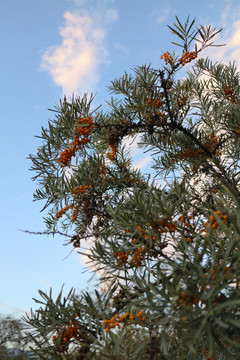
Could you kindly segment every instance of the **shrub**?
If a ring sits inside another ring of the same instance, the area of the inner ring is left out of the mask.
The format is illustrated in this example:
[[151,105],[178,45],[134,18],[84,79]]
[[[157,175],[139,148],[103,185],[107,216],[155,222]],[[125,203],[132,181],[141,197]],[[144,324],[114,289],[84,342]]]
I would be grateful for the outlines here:
[[[239,123],[240,103],[239,98],[240,86],[239,75],[235,64],[212,63],[209,58],[200,58],[200,53],[213,43],[213,37],[219,32],[209,26],[194,29],[194,20],[182,24],[176,16],[176,24],[169,29],[179,38],[180,54],[166,52],[161,55],[161,69],[155,69],[146,65],[136,67],[131,75],[126,73],[119,79],[114,80],[109,88],[113,95],[107,112],[92,108],[93,96],[61,101],[48,128],[42,128],[42,144],[35,155],[30,155],[38,186],[34,196],[36,200],[45,200],[45,208],[51,208],[45,220],[48,232],[68,234],[69,244],[81,252],[82,239],[89,241],[90,251],[87,255],[95,272],[102,275],[100,281],[105,290],[75,296],[73,291],[65,299],[61,295],[56,299],[40,291],[43,306],[25,320],[36,329],[32,335],[37,356],[51,356],[55,359],[204,359],[237,359],[240,331],[239,312],[240,237],[239,216],[240,210],[239,170],[240,128]],[[123,140],[130,137],[137,138],[139,147],[150,152],[153,161],[150,174],[144,174],[134,167]],[[179,79],[179,70],[190,63],[187,72]]]

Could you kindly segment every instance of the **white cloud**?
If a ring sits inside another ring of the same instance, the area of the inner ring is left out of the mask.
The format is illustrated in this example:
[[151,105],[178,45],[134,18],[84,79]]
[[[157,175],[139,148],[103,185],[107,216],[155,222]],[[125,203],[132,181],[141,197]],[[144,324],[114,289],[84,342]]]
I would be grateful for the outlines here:
[[170,12],[170,7],[165,7],[162,11],[161,15],[159,17],[158,15],[157,22],[161,24],[162,23],[166,22],[168,18],[168,16]]
[[89,0],[67,0],[71,2],[72,2],[77,6],[82,6],[87,4]]
[[115,43],[114,46],[115,49],[121,52],[126,54],[130,52],[128,51],[131,50],[127,47],[119,43]]
[[240,15],[239,17],[240,9],[240,5],[237,9],[233,9],[231,1],[226,0],[224,10],[222,11],[221,22],[223,29],[214,39],[214,44],[226,44],[226,46],[218,47],[211,47],[203,51],[203,57],[209,56],[212,61],[221,61],[227,64],[231,61],[231,62],[236,61],[238,68],[240,72]]
[[235,59],[238,64],[238,69],[240,70],[240,28],[240,18],[239,20],[233,23],[233,30],[232,35],[228,41],[227,39],[227,45],[230,49],[229,50],[229,60],[234,61]]
[[47,285],[49,288],[53,287],[54,283],[52,282],[51,282],[44,280],[40,279],[42,280],[39,280],[39,282],[42,286],[43,283],[43,285]]
[[133,156],[137,151],[139,147],[138,146],[138,142],[139,142],[141,138],[140,134],[137,134],[139,135],[132,137],[134,136],[129,136],[125,137],[123,143],[126,148],[126,149],[131,151],[131,155]]
[[94,92],[100,77],[99,68],[100,64],[107,62],[107,52],[105,43],[106,31],[104,27],[99,25],[103,20],[105,23],[110,23],[116,20],[118,16],[114,9],[109,9],[104,12],[104,15],[89,14],[86,10],[83,15],[68,11],[64,13],[65,26],[60,28],[60,33],[62,40],[62,44],[50,47],[46,50],[42,58],[41,69],[49,72],[55,84],[62,88],[63,94],[70,96],[74,93],[81,96],[85,92],[89,93]]
[[134,167],[137,169],[141,169],[140,170],[146,167],[147,166],[149,166],[152,160],[152,157],[150,156],[144,156],[142,159],[135,164],[134,163]]
[[231,40],[230,46],[235,47],[239,47],[240,43],[240,20],[239,20],[233,23],[233,29],[234,29]]
[[3,307],[8,309],[14,312],[15,313],[20,313],[25,315],[26,314],[30,314],[28,313],[24,310],[17,308],[9,306],[0,301],[0,307]]
[[84,8],[94,6],[95,8],[97,7],[110,6],[108,5],[114,2],[113,0],[68,0],[66,1],[72,2],[75,6],[80,7],[84,7],[82,6],[86,7]]
[[235,61],[238,68],[238,71],[240,71],[240,46],[239,48],[240,42],[240,21],[239,21],[233,24],[233,26],[232,33],[227,37],[223,36],[225,35],[218,36],[214,39],[214,43],[217,44],[226,44],[226,46],[220,47],[211,47],[203,51],[202,57],[203,56],[204,57],[208,56],[213,62],[222,62],[228,65],[230,61],[231,62]]
[[110,24],[116,21],[117,19],[118,21],[118,14],[116,10],[112,8],[108,8],[110,9],[107,9],[105,16],[105,21],[109,24]]
[[222,26],[225,28],[229,23],[229,19],[233,20],[233,16],[237,15],[236,14],[236,12],[233,12],[232,9],[232,1],[230,0],[225,0],[225,5],[224,9],[221,14],[221,18]]

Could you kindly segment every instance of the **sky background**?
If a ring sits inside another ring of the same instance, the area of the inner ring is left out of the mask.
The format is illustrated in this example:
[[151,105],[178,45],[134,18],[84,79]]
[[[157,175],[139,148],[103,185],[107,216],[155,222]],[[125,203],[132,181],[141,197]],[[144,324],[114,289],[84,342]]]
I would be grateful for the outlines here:
[[[105,100],[111,99],[107,87],[113,79],[120,77],[125,71],[130,72],[134,66],[151,63],[153,67],[160,68],[163,64],[160,58],[161,52],[177,50],[170,42],[176,40],[166,25],[173,25],[175,14],[183,23],[189,14],[192,18],[196,17],[196,25],[211,25],[217,29],[224,27],[215,43],[227,43],[225,47],[207,49],[201,56],[209,55],[214,61],[240,61],[240,0],[204,0],[200,1],[178,0],[86,0],[0,0],[0,44],[1,48],[0,67],[0,119],[1,123],[0,148],[2,164],[0,174],[1,209],[0,286],[0,313],[21,316],[38,307],[32,298],[39,298],[38,289],[49,292],[51,286],[55,297],[64,283],[65,294],[73,287],[78,291],[93,287],[88,281],[92,275],[84,272],[84,266],[79,254],[73,253],[65,259],[71,250],[70,246],[63,246],[64,238],[32,235],[18,230],[41,231],[45,230],[41,210],[43,204],[33,201],[33,195],[36,185],[31,179],[34,174],[29,171],[31,164],[27,158],[30,153],[34,154],[41,141],[33,136],[40,135],[41,129],[53,115],[47,109],[53,107],[65,93],[69,98],[72,94],[81,95],[85,92],[97,94],[93,105],[106,107]],[[146,171],[148,160],[134,150],[135,165]]]

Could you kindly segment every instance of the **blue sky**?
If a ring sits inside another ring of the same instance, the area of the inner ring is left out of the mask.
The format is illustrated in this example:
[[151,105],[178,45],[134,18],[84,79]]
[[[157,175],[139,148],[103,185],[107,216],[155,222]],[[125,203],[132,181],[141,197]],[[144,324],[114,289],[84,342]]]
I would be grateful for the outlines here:
[[[75,252],[65,259],[71,248],[63,245],[63,237],[50,237],[31,235],[18,230],[43,231],[44,227],[40,211],[43,204],[32,201],[36,184],[32,182],[28,154],[35,152],[40,143],[34,136],[40,134],[41,126],[46,126],[48,120],[53,115],[46,110],[53,107],[63,95],[81,95],[84,91],[96,93],[95,105],[100,105],[110,98],[107,87],[113,79],[122,75],[125,70],[130,71],[134,66],[152,62],[152,66],[159,67],[163,64],[160,58],[161,52],[176,50],[170,42],[175,40],[167,27],[173,23],[175,14],[183,21],[189,16],[196,17],[196,24],[210,24],[217,28],[224,28],[218,39],[219,43],[227,43],[226,47],[209,49],[203,55],[209,55],[214,60],[232,61],[240,59],[240,0],[204,0],[200,1],[178,0],[87,0],[9,0],[0,2],[0,43],[1,47],[0,68],[1,75],[0,102],[1,120],[0,147],[2,163],[0,176],[1,208],[0,290],[0,312],[20,316],[32,309],[37,308],[32,298],[38,298],[38,289],[49,291],[50,285],[53,289],[53,293],[57,294],[64,283],[66,292],[72,287],[80,291],[90,287],[89,281],[91,274],[83,272],[84,266],[80,257]],[[138,156],[135,149],[137,165],[143,169],[147,162],[144,158]]]

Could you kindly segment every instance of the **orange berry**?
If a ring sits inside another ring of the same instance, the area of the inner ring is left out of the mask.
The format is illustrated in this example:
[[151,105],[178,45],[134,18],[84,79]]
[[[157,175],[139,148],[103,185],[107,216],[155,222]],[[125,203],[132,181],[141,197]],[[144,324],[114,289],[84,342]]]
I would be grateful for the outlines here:
[[144,313],[141,309],[136,316],[139,317],[143,315]]
[[209,221],[214,221],[215,219],[213,215],[211,214],[209,218],[211,220]]
[[134,319],[134,316],[131,312],[129,315],[129,319],[132,320]]
[[211,227],[216,229],[217,227],[218,229],[218,223],[215,221],[214,221],[211,226]]

